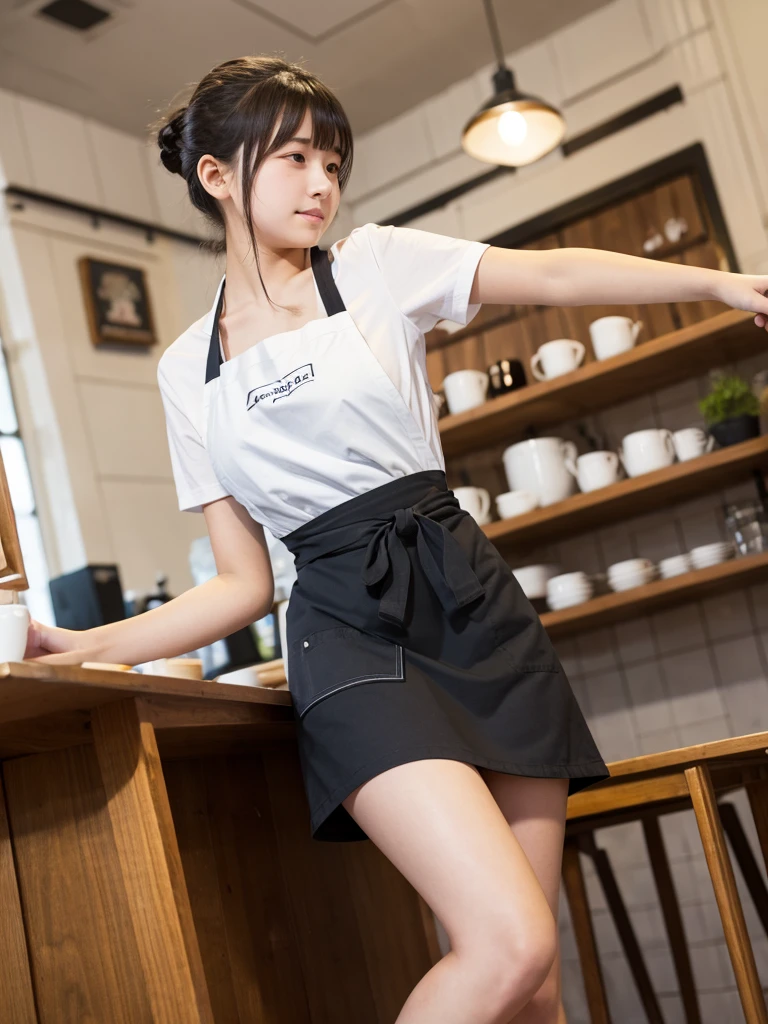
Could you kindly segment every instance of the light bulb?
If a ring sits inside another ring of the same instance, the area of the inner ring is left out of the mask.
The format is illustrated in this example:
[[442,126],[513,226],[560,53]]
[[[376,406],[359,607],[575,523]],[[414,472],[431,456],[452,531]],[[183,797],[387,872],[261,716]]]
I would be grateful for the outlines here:
[[503,142],[509,146],[519,146],[524,142],[528,133],[528,125],[526,119],[519,111],[509,110],[503,113],[498,120],[498,133]]

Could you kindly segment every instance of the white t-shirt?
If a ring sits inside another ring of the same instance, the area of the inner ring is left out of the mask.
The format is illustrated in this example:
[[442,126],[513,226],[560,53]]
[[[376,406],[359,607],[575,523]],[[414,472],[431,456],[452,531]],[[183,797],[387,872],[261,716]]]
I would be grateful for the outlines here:
[[[438,465],[444,467],[433,393],[427,377],[424,334],[443,318],[466,326],[481,308],[468,302],[476,268],[489,243],[459,239],[416,229],[368,223],[352,230],[340,250],[335,242],[331,247],[333,277],[350,316],[380,364],[402,396]],[[222,280],[212,307],[167,348],[158,362],[157,376],[165,411],[171,461],[180,510],[200,512],[203,504],[229,495],[216,475],[204,444],[203,399],[209,343]],[[318,318],[325,315],[317,286]]]

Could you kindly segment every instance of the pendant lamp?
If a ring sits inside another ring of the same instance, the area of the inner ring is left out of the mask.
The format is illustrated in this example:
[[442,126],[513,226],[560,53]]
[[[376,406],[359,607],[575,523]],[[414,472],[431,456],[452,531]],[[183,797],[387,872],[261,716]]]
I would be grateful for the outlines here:
[[505,64],[498,28],[490,0],[484,0],[487,19],[499,66],[492,77],[494,94],[468,122],[462,131],[462,148],[471,156],[484,162],[515,167],[533,163],[554,149],[563,139],[565,132],[565,122],[561,113],[544,100],[521,92],[516,88],[512,71]]

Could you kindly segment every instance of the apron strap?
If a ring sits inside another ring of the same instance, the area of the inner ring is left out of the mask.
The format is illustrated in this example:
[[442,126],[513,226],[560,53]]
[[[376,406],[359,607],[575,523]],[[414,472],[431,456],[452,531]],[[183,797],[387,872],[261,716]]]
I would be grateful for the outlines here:
[[[345,311],[346,307],[342,299],[334,280],[327,252],[322,250],[317,246],[312,246],[310,252],[312,271],[326,312],[329,317],[337,313]],[[208,351],[205,380],[206,384],[220,376],[220,368],[224,360],[221,353],[219,330],[219,321],[223,305],[225,281],[224,279],[215,312]]]
[[317,246],[313,246],[310,251],[312,268],[323,304],[329,317],[347,310],[335,283],[327,252],[322,250]]
[[220,367],[223,361],[221,354],[219,334],[219,321],[223,304],[225,281],[223,281],[215,313],[207,358],[205,384],[220,376]]

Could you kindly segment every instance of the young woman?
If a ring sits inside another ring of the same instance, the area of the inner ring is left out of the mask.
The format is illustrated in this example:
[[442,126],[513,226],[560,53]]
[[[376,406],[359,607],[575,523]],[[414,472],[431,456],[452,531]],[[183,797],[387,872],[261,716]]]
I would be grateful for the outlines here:
[[227,266],[212,307],[162,354],[158,372],[180,509],[203,512],[219,571],[217,577],[136,618],[80,633],[32,624],[27,655],[48,662],[114,661],[134,664],[199,648],[265,615],[273,603],[273,583],[263,526],[283,539],[296,558],[298,575],[289,604],[287,665],[313,837],[327,842],[371,838],[424,897],[448,932],[452,950],[426,974],[402,1008],[397,1024],[554,1024],[561,1019],[556,919],[566,797],[607,773],[548,638],[504,560],[447,487],[433,398],[426,375],[424,333],[443,317],[466,325],[483,303],[576,305],[718,299],[755,314],[758,328],[768,323],[768,277],[743,276],[593,250],[515,251],[417,230],[364,224],[324,252],[317,244],[334,219],[353,162],[351,129],[336,97],[308,71],[277,58],[247,57],[223,63],[203,78],[187,106],[168,117],[158,135],[164,166],[185,178],[192,203],[219,227]]

